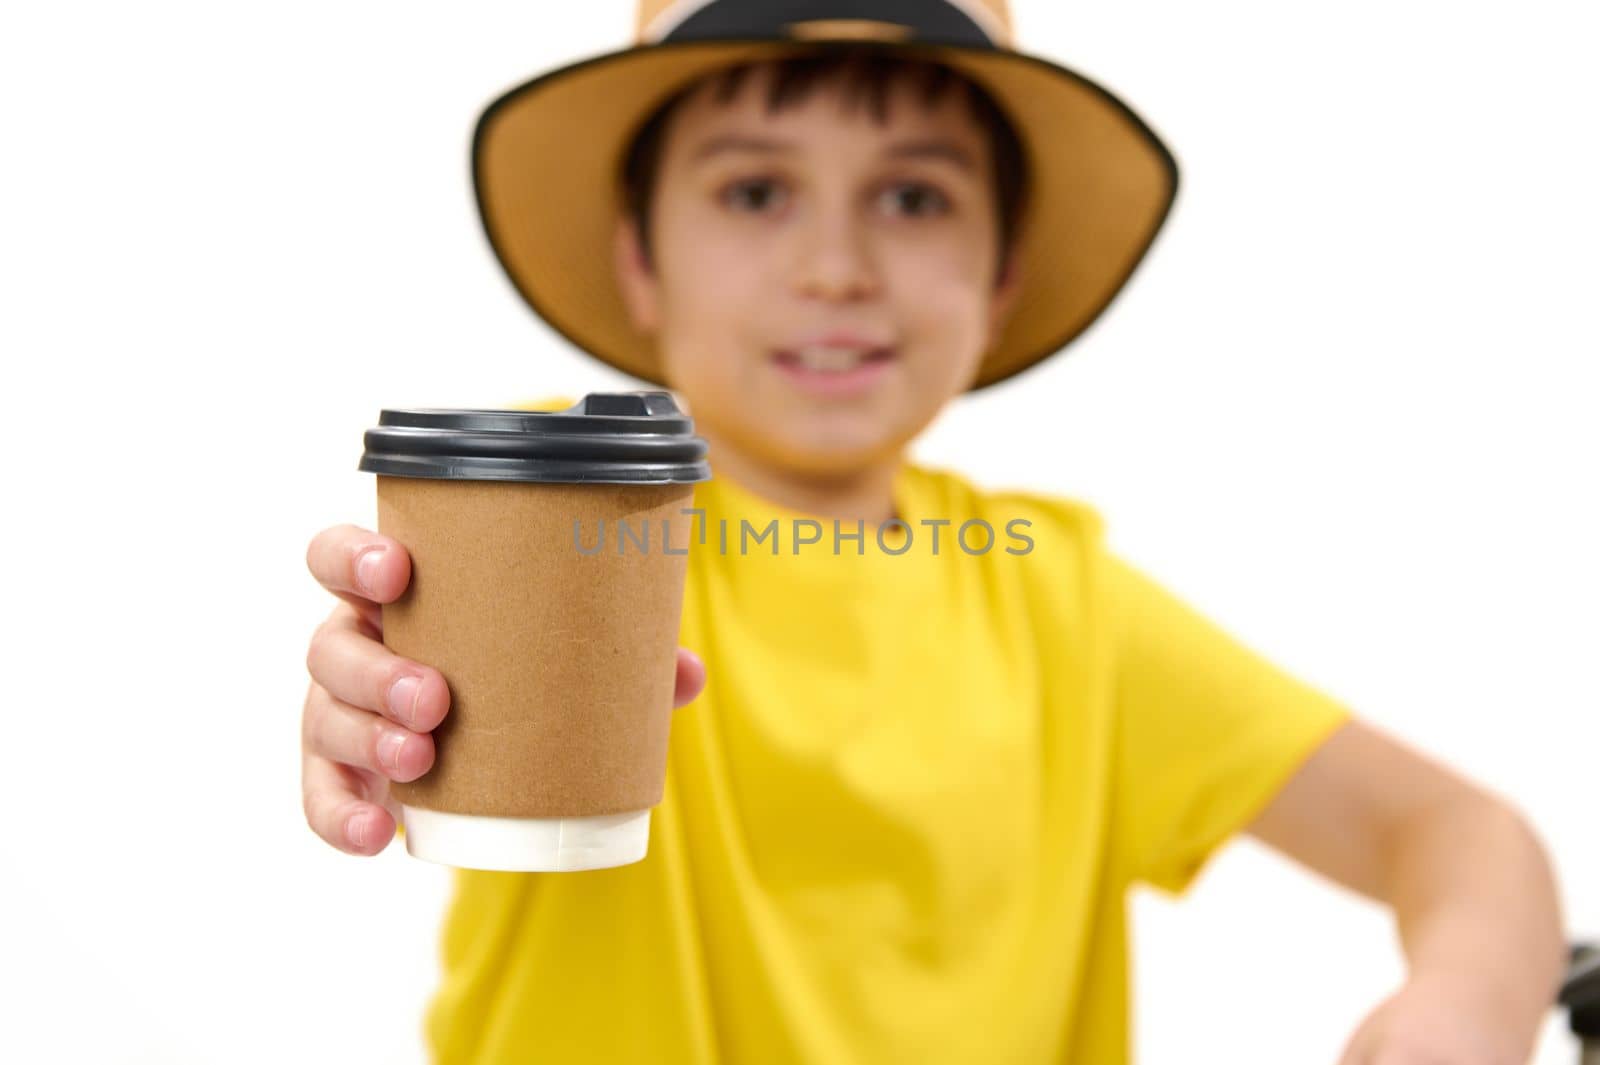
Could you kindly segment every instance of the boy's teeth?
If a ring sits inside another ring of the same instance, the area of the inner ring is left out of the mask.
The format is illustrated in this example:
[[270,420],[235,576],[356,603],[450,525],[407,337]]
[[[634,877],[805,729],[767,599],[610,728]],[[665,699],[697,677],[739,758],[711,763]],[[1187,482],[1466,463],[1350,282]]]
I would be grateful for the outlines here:
[[810,370],[839,372],[853,369],[864,360],[866,353],[860,349],[814,346],[800,349],[795,353],[802,366]]

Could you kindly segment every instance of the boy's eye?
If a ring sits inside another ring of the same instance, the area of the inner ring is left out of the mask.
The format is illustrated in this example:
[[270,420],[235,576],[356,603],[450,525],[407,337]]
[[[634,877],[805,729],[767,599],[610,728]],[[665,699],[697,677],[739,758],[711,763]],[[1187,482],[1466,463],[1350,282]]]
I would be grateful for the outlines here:
[[[889,186],[883,193],[883,198],[892,212],[918,216],[947,213],[951,208],[950,201],[937,188],[924,182],[908,181]],[[779,180],[768,177],[737,180],[724,187],[720,195],[721,201],[739,211],[761,212],[783,203],[786,191]]]
[[782,198],[776,182],[768,178],[757,178],[733,182],[724,190],[721,197],[724,202],[742,210],[747,203],[753,210],[760,211],[770,206],[774,200]]
[[910,208],[908,212],[914,216],[943,213],[950,208],[949,202],[939,190],[930,185],[920,182],[902,182],[887,189],[885,195],[891,198],[892,205]]

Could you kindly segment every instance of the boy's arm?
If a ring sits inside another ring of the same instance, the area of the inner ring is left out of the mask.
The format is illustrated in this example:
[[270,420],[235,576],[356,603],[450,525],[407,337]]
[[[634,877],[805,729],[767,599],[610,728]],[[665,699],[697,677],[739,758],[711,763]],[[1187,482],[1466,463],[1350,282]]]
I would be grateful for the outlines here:
[[1393,909],[1409,972],[1404,986],[1369,1015],[1347,1045],[1341,1065],[1435,1061],[1520,1065],[1529,1059],[1541,1024],[1551,1007],[1566,963],[1563,926],[1549,859],[1527,822],[1506,802],[1359,721],[1351,719],[1319,747],[1248,826],[1250,834],[1302,864]]

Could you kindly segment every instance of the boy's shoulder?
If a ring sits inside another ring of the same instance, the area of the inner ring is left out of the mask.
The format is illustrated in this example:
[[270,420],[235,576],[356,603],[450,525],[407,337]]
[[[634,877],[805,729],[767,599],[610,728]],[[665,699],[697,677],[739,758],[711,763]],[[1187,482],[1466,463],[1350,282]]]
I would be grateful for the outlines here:
[[922,512],[938,517],[980,518],[1001,531],[1012,521],[1025,521],[1043,534],[1075,541],[1086,547],[1098,547],[1104,540],[1105,520],[1099,508],[1088,500],[1060,492],[1011,486],[994,486],[981,483],[969,474],[941,465],[912,461],[906,465],[907,485],[917,494]]

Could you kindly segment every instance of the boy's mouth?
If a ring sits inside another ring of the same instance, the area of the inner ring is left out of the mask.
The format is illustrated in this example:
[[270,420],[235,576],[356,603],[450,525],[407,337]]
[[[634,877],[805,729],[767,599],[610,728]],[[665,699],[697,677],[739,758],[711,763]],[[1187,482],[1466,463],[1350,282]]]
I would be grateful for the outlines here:
[[812,345],[795,349],[778,349],[773,352],[773,362],[786,377],[798,386],[815,393],[837,395],[861,391],[876,382],[898,356],[894,347],[876,347]]
[[818,373],[842,373],[852,371],[865,364],[885,361],[895,356],[893,347],[865,348],[853,346],[841,347],[816,345],[792,350],[780,349],[774,352],[774,358],[781,365]]

